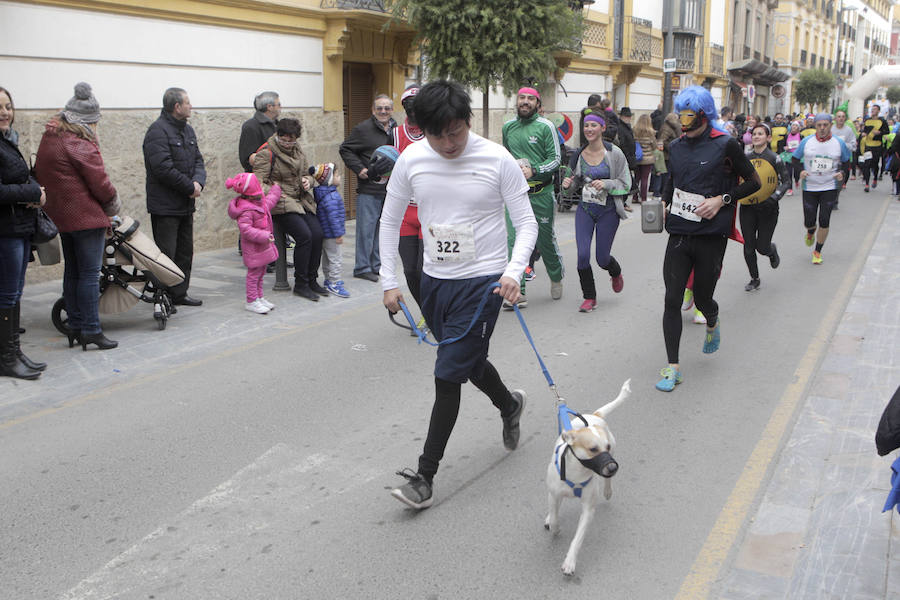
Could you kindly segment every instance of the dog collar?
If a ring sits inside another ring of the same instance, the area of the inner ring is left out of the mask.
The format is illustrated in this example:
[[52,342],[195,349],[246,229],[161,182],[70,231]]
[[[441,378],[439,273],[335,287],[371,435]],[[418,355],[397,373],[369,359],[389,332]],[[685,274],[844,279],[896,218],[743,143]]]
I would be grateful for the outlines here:
[[[593,479],[593,475],[583,482],[577,484],[566,479],[565,454],[571,450],[571,446],[564,442],[557,445],[555,449],[555,466],[560,476],[560,480],[567,484],[573,491],[575,497],[580,498],[584,488]],[[563,447],[564,449],[560,452]]]

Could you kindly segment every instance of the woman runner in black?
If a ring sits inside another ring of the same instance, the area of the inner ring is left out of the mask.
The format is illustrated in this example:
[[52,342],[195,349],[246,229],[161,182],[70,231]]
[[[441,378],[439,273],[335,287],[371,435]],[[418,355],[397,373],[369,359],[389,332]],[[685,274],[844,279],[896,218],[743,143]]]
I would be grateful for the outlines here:
[[750,282],[745,286],[745,291],[756,291],[760,286],[760,280],[756,254],[768,256],[773,270],[780,264],[780,259],[772,239],[779,215],[779,201],[791,185],[791,178],[784,162],[770,149],[771,131],[765,123],[758,123],[752,130],[752,147],[747,155],[760,177],[761,187],[757,192],[738,200],[741,231],[744,238],[744,256],[751,278]]

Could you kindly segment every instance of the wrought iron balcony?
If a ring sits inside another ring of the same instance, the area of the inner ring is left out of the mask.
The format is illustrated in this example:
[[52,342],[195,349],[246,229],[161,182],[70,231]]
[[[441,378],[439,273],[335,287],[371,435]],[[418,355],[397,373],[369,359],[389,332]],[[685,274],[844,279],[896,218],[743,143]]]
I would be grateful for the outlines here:
[[627,59],[634,62],[649,63],[652,55],[652,23],[650,20],[634,17],[627,17],[625,21],[625,33],[624,37],[627,45],[631,47],[626,49],[625,55]]
[[714,43],[710,45],[710,53],[709,72],[723,78],[725,75],[724,64],[724,47]]
[[387,13],[392,12],[386,6],[386,0],[320,0],[320,8],[327,9],[352,10],[368,10],[383,13]]

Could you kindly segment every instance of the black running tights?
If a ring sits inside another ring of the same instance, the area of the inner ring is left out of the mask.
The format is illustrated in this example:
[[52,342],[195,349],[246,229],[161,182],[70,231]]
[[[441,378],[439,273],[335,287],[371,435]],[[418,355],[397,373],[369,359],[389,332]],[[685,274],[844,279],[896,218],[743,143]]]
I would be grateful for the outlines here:
[[[460,406],[461,384],[435,377],[435,401],[433,407],[427,436],[422,454],[419,458],[418,471],[426,480],[431,481],[436,473],[457,418]],[[481,378],[471,380],[473,384],[490,398],[493,405],[501,411],[501,416],[507,416],[514,407],[512,398],[495,368],[489,361],[485,361],[485,366]]]
[[743,253],[751,278],[758,279],[759,275],[756,252],[767,257],[771,254],[771,241],[777,224],[779,212],[779,204],[774,201],[768,201],[755,205],[740,205],[740,224],[744,242]]
[[717,281],[721,270],[727,239],[724,235],[702,235],[696,236],[670,235],[664,259],[663,270],[665,289],[665,295],[663,321],[663,332],[669,364],[679,364],[679,350],[682,327],[681,306],[686,285],[693,268],[694,274],[693,285],[694,303],[706,318],[708,327],[712,327],[716,324],[719,308],[713,297]]
[[420,290],[423,267],[423,255],[424,249],[422,239],[415,235],[410,236],[400,236],[399,241],[399,252],[407,285],[417,305],[421,306],[421,297]]

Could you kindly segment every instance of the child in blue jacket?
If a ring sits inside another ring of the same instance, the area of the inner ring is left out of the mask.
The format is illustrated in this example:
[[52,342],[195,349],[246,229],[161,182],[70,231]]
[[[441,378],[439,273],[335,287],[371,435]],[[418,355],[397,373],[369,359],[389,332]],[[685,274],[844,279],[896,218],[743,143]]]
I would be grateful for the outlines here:
[[308,171],[315,179],[318,185],[313,190],[317,208],[316,213],[324,234],[322,260],[322,267],[325,279],[324,286],[331,294],[343,298],[350,297],[342,279],[342,248],[346,215],[344,202],[338,189],[341,183],[340,175],[336,173],[334,163],[324,163],[311,166]]

